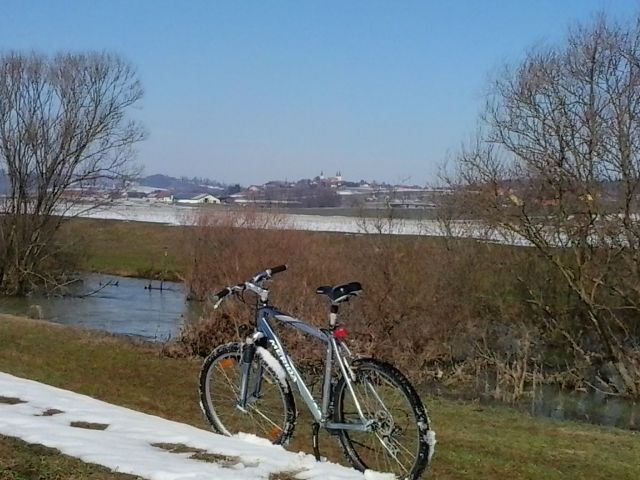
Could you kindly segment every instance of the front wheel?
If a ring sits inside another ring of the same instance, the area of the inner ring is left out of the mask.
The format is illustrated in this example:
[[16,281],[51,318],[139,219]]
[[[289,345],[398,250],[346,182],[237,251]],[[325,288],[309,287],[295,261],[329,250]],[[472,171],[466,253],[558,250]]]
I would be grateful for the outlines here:
[[[356,382],[351,382],[356,398],[367,421],[371,422],[371,431],[339,430],[339,438],[346,455],[354,467],[362,471],[369,469],[384,472],[392,472],[399,478],[413,480],[419,478],[429,463],[435,442],[435,435],[430,429],[428,416],[422,403],[415,390],[406,377],[392,365],[372,359],[362,359],[354,362],[352,368],[356,378]],[[337,423],[362,423],[356,404],[345,379],[341,378],[336,386],[334,396],[334,418]]]
[[293,395],[288,382],[284,376],[275,371],[262,357],[269,354],[266,350],[258,349],[255,355],[249,371],[248,392],[246,408],[240,408],[239,404],[242,373],[242,344],[230,343],[217,348],[205,359],[200,375],[199,385],[201,406],[208,421],[218,433],[229,436],[242,432],[269,439],[273,444],[286,444],[295,427],[296,411]]

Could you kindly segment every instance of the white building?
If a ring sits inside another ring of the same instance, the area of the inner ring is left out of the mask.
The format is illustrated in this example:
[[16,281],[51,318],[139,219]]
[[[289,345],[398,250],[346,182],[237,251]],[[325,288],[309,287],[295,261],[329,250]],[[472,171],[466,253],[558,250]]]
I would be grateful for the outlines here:
[[213,195],[204,193],[205,194],[199,194],[195,196],[184,197],[180,196],[175,196],[177,203],[188,204],[220,204],[221,200]]

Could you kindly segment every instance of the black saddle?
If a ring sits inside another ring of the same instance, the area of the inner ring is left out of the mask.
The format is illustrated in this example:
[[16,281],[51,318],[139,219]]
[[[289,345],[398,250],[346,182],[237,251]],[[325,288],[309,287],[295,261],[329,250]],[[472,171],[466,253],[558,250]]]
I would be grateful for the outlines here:
[[358,282],[350,282],[350,283],[334,286],[321,286],[317,288],[316,293],[328,296],[332,303],[336,304],[347,300],[351,297],[360,294],[362,291],[362,285]]

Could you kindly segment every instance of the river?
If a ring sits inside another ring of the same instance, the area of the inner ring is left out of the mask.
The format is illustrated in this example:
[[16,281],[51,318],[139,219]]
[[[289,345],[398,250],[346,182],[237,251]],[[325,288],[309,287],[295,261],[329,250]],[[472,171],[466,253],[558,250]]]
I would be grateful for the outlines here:
[[4,297],[0,299],[0,312],[39,318],[58,323],[128,335],[146,340],[163,342],[176,337],[184,323],[198,318],[200,312],[197,305],[186,302],[184,287],[181,283],[165,282],[161,286],[160,282],[142,279],[99,275],[87,275],[65,296],[34,296],[22,298]]

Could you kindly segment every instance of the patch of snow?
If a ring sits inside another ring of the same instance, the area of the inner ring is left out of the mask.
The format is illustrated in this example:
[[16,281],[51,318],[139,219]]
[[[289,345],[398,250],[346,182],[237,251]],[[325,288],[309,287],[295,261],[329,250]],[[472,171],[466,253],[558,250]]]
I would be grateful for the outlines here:
[[[284,224],[284,229],[354,233],[376,233],[379,222],[384,224],[385,233],[404,235],[441,235],[438,222],[434,221],[404,220],[393,220],[389,227],[389,222],[372,219],[360,219],[355,217],[294,214],[285,214],[277,214],[282,221],[274,223],[273,227],[280,228]],[[84,212],[87,206],[77,205],[70,208],[65,214],[69,216],[79,214],[84,217],[103,219],[112,219],[181,225],[193,223],[197,216],[198,210],[190,207],[153,203],[143,201],[139,202],[129,201],[125,203],[119,203],[103,208],[98,208]]]
[[430,448],[429,449],[428,462],[430,463],[433,456],[435,452],[435,447],[437,442],[436,437],[436,433],[432,430],[428,430],[426,436],[426,441]]
[[[90,397],[0,372],[0,395],[18,398],[27,403],[13,404],[0,404],[0,434],[20,438],[29,443],[42,444],[84,461],[102,465],[115,471],[135,475],[152,480],[205,480],[268,479],[269,475],[279,472],[299,472],[298,478],[325,480],[329,479],[344,480],[384,480],[396,478],[392,475],[369,472],[363,473],[329,462],[317,463],[312,455],[289,452],[262,439],[246,434],[228,437],[100,401]],[[177,454],[151,445],[159,443],[180,444],[223,456],[237,458],[238,462],[232,465],[210,463],[188,458],[188,454]],[[84,422],[109,424],[105,431],[71,427],[71,422]],[[47,416],[41,415],[49,409],[57,409],[63,413]]]
[[282,383],[286,385],[287,383],[287,377],[286,373],[284,369],[278,360],[267,350],[262,347],[258,346],[256,350],[258,354],[265,362],[274,372]]
[[[263,225],[258,215],[255,221],[245,223],[240,222],[236,226],[247,228],[262,228],[366,234],[444,236],[450,234],[455,237],[474,238],[486,241],[517,245],[529,245],[526,241],[517,235],[506,231],[489,230],[477,221],[465,220],[451,222],[446,232],[441,223],[435,220],[361,218],[344,216],[332,216],[297,214],[277,214],[277,221],[272,221],[274,217],[267,213]],[[69,216],[78,216],[90,218],[161,223],[171,225],[194,225],[198,217],[198,208],[143,201],[130,201],[120,202],[108,207],[102,207],[86,211],[87,205],[74,205],[65,210],[59,209],[58,213]]]

